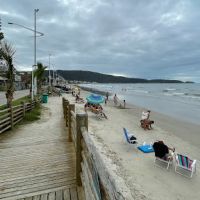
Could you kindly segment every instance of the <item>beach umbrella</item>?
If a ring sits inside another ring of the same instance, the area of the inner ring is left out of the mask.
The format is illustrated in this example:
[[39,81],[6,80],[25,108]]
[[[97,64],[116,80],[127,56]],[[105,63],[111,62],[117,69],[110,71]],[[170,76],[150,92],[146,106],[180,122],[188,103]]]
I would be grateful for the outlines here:
[[95,94],[92,94],[90,95],[86,98],[88,102],[88,103],[95,104],[99,104],[104,102],[105,100],[103,96]]

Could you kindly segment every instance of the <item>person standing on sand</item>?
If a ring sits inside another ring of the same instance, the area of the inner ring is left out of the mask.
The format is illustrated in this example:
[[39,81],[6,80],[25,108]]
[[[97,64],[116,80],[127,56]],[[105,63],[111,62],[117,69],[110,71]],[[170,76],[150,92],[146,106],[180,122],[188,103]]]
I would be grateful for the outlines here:
[[116,94],[115,94],[113,99],[115,106],[117,106],[118,100],[118,98]]
[[108,91],[107,93],[106,91],[106,101],[108,101],[109,95]]
[[124,105],[124,109],[126,106],[126,102],[127,101],[123,100]]

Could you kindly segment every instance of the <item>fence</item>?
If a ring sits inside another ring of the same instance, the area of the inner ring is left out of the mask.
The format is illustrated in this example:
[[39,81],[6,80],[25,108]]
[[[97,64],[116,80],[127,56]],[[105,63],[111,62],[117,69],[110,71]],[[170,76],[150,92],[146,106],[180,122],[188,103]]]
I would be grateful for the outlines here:
[[24,103],[24,102],[20,105],[10,107],[12,108],[3,109],[5,110],[0,110],[0,133],[2,133],[9,129],[11,129],[24,118],[26,112],[30,111],[31,110],[35,107],[36,101],[33,101],[29,103]]
[[66,125],[68,128],[69,137],[69,141],[73,141],[76,153],[76,178],[78,186],[83,186],[85,193],[86,200],[103,200],[101,199],[107,200],[116,199],[120,200],[129,199],[133,198],[126,198],[124,194],[117,188],[121,187],[116,185],[116,181],[114,179],[110,174],[107,169],[107,167],[100,153],[91,139],[88,133],[88,115],[85,113],[75,113],[75,104],[70,104],[70,102],[63,97],[63,112]]

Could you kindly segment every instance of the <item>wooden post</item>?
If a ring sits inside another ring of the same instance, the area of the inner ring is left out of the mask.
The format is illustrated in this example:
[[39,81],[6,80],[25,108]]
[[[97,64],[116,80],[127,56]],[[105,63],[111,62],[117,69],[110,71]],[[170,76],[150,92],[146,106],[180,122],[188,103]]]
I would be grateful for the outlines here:
[[25,117],[26,107],[24,100],[22,103],[23,115],[23,119]]
[[64,100],[64,117],[66,120],[67,112],[67,106],[69,103],[69,101],[65,99]]
[[14,125],[13,120],[13,107],[11,105],[10,110],[10,116],[11,124],[11,128],[12,130]]
[[66,114],[66,119],[65,117],[66,123],[66,127],[68,127],[68,115],[69,105],[69,101],[67,100],[66,99],[65,106],[66,112],[65,110]]
[[63,112],[63,116],[64,114],[64,102],[65,98],[63,97],[62,96],[62,100]]
[[33,101],[31,99],[30,104],[31,111],[33,109],[32,104]]
[[81,129],[82,127],[86,127],[87,131],[88,129],[88,116],[85,112],[84,114],[77,114],[76,117],[76,129],[77,133],[76,138],[76,175],[77,185],[80,186],[82,185],[81,181],[81,177],[80,174],[82,170],[81,169],[82,156],[81,155],[82,148],[81,143],[82,134]]
[[68,130],[69,138],[69,142],[72,142],[72,126],[71,128],[72,116],[71,111],[75,112],[75,104],[69,104],[68,113]]

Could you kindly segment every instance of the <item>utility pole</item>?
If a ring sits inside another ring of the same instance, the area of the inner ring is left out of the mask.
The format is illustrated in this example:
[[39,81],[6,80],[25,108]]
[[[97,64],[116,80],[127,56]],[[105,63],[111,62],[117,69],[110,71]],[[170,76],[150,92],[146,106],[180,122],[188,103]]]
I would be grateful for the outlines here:
[[[34,41],[34,46],[33,44],[34,50],[33,49],[34,59],[34,64],[32,66],[32,77],[31,86],[32,84],[31,89],[31,97],[33,101],[34,95],[35,94],[37,94],[37,82],[36,77],[34,80],[34,70],[37,69],[36,58],[36,37],[40,36],[44,36],[44,33],[42,33],[36,30],[36,13],[40,10],[38,9],[34,9],[34,29],[30,28],[20,24],[12,22],[8,22],[8,24],[13,25],[15,25],[23,28],[33,32],[35,34],[33,35]],[[37,36],[36,35],[37,33]]]
[[[38,9],[34,9],[34,64],[33,71],[35,68],[35,70],[37,69],[36,58],[36,32],[37,34],[36,25],[36,13],[40,10]],[[32,73],[32,79],[34,79],[32,91],[33,92],[33,96],[37,94],[37,79],[36,77],[34,78]]]
[[49,54],[49,86],[51,86],[51,78],[50,65],[50,58],[51,54]]
[[55,85],[55,70],[54,72],[55,68],[54,70],[54,65],[52,65],[53,71],[53,85]]

